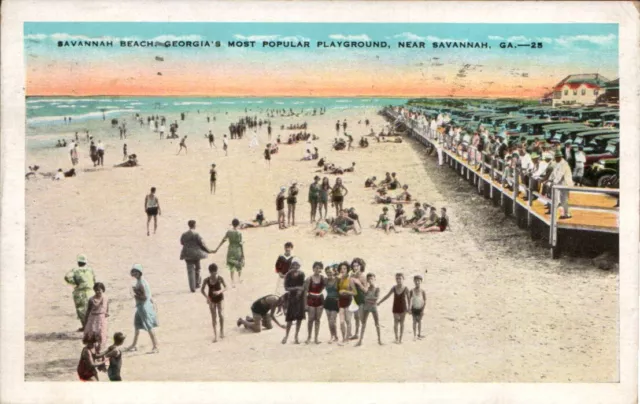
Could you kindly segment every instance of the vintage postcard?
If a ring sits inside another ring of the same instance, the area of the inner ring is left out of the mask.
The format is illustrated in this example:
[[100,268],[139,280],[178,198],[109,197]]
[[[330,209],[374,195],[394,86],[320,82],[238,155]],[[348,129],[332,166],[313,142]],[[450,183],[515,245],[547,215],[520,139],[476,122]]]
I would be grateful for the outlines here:
[[[638,159],[638,14],[631,3],[210,3],[133,2],[108,4],[102,11],[82,2],[13,2],[3,8],[3,71],[2,336],[3,402],[130,402],[134,393],[141,401],[318,402],[327,392],[346,389],[345,401],[384,402],[437,400],[452,401],[634,402],[637,383]],[[167,384],[133,382],[184,382],[169,392]]]

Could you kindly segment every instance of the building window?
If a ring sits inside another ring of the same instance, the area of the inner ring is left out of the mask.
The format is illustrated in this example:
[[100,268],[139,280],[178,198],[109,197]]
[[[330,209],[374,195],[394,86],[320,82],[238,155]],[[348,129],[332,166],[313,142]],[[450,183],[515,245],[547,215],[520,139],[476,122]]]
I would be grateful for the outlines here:
[[568,95],[568,91],[569,90],[565,89],[564,94],[565,96]]
[[576,96],[577,94],[577,90],[573,90],[573,95]]
[[586,89],[582,89],[581,91],[581,95],[584,96],[586,95]]
[[594,95],[597,96],[598,96],[599,92],[599,90],[598,89],[594,89]]

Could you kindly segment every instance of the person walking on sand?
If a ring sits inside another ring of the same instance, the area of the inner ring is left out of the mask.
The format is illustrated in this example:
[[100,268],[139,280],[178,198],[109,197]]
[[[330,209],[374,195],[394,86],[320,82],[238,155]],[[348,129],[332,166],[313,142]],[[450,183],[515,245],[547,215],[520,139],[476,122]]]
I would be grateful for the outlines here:
[[109,304],[108,299],[105,294],[106,290],[104,284],[100,282],[96,282],[93,288],[95,295],[88,300],[87,308],[84,323],[85,324],[84,333],[85,337],[91,336],[96,338],[96,353],[100,353],[102,348],[106,347],[107,337],[107,319],[109,316]]
[[282,341],[282,344],[286,344],[292,324],[295,320],[296,326],[294,340],[294,344],[299,344],[298,337],[302,322],[305,318],[305,309],[304,290],[305,276],[301,269],[301,263],[297,258],[293,258],[290,269],[285,277],[284,284],[285,289],[288,294],[288,298],[287,307],[285,315],[286,327],[286,331],[285,336]]
[[315,175],[314,182],[309,186],[308,200],[311,206],[310,221],[312,223],[314,223],[316,219],[316,215],[320,198],[320,182],[319,184],[320,177]]
[[180,142],[179,146],[180,146],[179,150],[177,154],[178,156],[183,148],[185,149],[185,154],[188,154],[186,143],[187,136],[185,135]]
[[157,315],[156,314],[157,310],[153,301],[150,288],[147,282],[143,277],[143,267],[139,264],[134,264],[130,272],[131,276],[136,279],[136,284],[132,287],[136,304],[136,312],[134,318],[134,325],[135,331],[133,343],[127,350],[128,352],[137,351],[137,344],[140,330],[144,330],[148,332],[150,336],[153,345],[150,353],[159,353],[156,335],[155,336],[154,328],[158,327]]
[[217,173],[215,167],[216,169],[216,164],[212,164],[211,166],[210,173],[210,192],[211,194],[215,194],[216,189]]
[[83,253],[77,256],[77,266],[67,273],[64,278],[67,283],[74,286],[74,289],[72,294],[77,316],[81,323],[81,327],[77,331],[81,332],[84,331],[87,308],[89,299],[95,283],[95,277],[93,269],[87,265],[87,258]]
[[267,144],[264,151],[264,158],[268,165],[268,166],[270,170],[271,152],[271,144]]
[[103,141],[98,141],[97,148],[98,161],[98,165],[103,166],[104,166],[104,156],[105,152],[103,143],[101,142]]
[[241,279],[241,275],[245,262],[245,257],[243,247],[242,235],[238,229],[240,223],[238,219],[234,218],[232,221],[232,225],[233,229],[227,231],[225,235],[218,246],[213,252],[215,254],[226,241],[229,241],[229,244],[227,253],[226,262],[230,272],[232,287],[235,288],[234,276],[234,272],[238,272],[238,279],[239,283],[242,283]]
[[225,153],[225,156],[228,156],[228,142],[226,133],[223,137],[223,149]]
[[189,220],[188,223],[189,230],[182,234],[180,240],[182,247],[180,256],[180,260],[184,260],[186,264],[188,277],[188,282],[191,292],[195,292],[201,285],[200,270],[200,260],[205,259],[212,251],[207,248],[199,234],[195,232],[196,226],[196,220]]
[[210,148],[217,148],[215,145],[215,138],[211,130],[209,130],[208,137],[209,144]]
[[[224,296],[223,294],[226,289],[226,285],[222,277],[218,276],[218,267],[214,262],[208,266],[210,276],[204,279],[201,290],[201,292],[206,299],[210,309],[212,321],[214,337],[213,342],[217,342],[216,316],[218,316],[220,327],[220,338],[224,339],[224,329],[223,304]],[[208,288],[208,292],[204,291]]]
[[159,200],[155,194],[156,192],[156,188],[151,186],[150,194],[146,195],[144,204],[147,217],[147,236],[151,235],[150,234],[149,229],[149,225],[152,218],[154,222],[154,235],[157,230],[157,216],[161,214]]
[[127,144],[125,143],[123,146],[123,161],[126,161],[128,158],[127,148]]

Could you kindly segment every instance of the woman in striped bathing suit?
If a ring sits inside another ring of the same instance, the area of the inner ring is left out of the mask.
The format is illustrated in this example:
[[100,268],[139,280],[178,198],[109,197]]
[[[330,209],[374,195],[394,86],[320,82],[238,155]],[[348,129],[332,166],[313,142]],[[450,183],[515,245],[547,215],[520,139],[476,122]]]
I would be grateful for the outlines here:
[[338,269],[339,274],[338,283],[339,305],[339,310],[340,326],[342,337],[342,342],[346,343],[349,335],[351,334],[351,317],[352,313],[348,309],[351,304],[353,297],[356,293],[355,287],[353,281],[349,275],[350,271],[350,264],[346,261],[339,264]]
[[314,343],[320,344],[318,337],[320,322],[322,315],[324,302],[324,298],[322,292],[325,287],[326,281],[321,273],[323,269],[323,262],[314,262],[313,267],[313,275],[306,280],[304,288],[306,296],[307,296],[306,301],[307,310],[309,315],[308,320],[308,337],[305,343],[308,344],[311,339],[312,330],[315,323]]

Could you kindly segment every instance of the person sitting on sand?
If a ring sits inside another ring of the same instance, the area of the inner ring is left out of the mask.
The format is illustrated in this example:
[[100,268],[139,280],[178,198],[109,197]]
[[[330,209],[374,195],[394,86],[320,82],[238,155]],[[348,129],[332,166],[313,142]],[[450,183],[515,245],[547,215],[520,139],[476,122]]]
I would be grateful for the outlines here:
[[311,151],[308,149],[306,149],[302,159],[300,160],[305,161],[313,160],[312,159]]
[[314,150],[311,155],[311,159],[314,160],[318,159],[319,157],[319,152],[317,147],[314,147]]
[[344,169],[342,170],[346,173],[347,172],[353,172],[355,171],[355,167],[356,163],[354,162],[352,162],[352,166]]
[[128,161],[115,165],[113,166],[116,167],[134,167],[139,165],[136,154],[132,154],[128,156]]
[[404,227],[406,223],[406,218],[405,211],[402,204],[397,204],[395,210],[394,226],[395,225]]
[[388,185],[388,187],[390,190],[394,190],[401,186],[401,185],[397,178],[396,179],[396,174],[395,172],[391,174],[391,176],[392,178]]
[[317,166],[319,167],[323,167],[325,164],[325,158],[322,158],[318,161]]
[[393,180],[390,173],[388,171],[385,175],[385,179],[379,184],[382,186],[388,186]]
[[34,165],[33,167],[31,166],[27,167],[29,168],[29,172],[25,175],[25,179],[27,179],[28,180],[30,176],[36,176],[36,172],[38,171],[39,167],[38,165]]
[[438,225],[439,221],[439,218],[436,212],[436,208],[432,206],[430,209],[429,215],[425,216],[416,222],[413,227],[415,231],[419,232],[430,231],[428,229]]
[[374,175],[373,177],[369,178],[365,181],[365,188],[376,188],[376,183],[375,185],[376,178]]
[[357,223],[361,231],[362,227],[359,221],[359,216],[356,212],[355,208],[354,207],[350,207],[352,208],[347,209],[347,216],[356,223]]
[[362,148],[367,148],[369,145],[368,140],[367,140],[363,137],[361,137],[361,140],[359,142],[359,146]]
[[395,228],[388,215],[388,207],[384,206],[382,214],[379,217],[377,224],[376,222],[375,228],[383,228],[388,235],[389,230],[392,229],[397,233],[398,233],[397,229]]
[[396,198],[396,200],[400,201],[409,202],[411,201],[411,195],[408,191],[408,184],[407,186],[406,184],[402,186],[403,192],[399,194]]
[[333,221],[332,226],[332,230],[336,233],[342,235],[347,235],[348,231],[353,230],[357,234],[361,234],[357,230],[355,226],[355,222],[349,218],[347,213],[345,210],[341,210],[337,218]]
[[285,327],[279,323],[275,316],[276,311],[282,311],[285,300],[285,295],[281,296],[270,294],[256,300],[251,307],[252,317],[247,316],[245,319],[241,318],[237,319],[237,325],[239,328],[242,324],[247,330],[253,331],[255,333],[260,333],[263,327],[268,330],[273,328],[272,321],[276,323],[280,327],[284,329]]
[[408,225],[413,224],[417,222],[424,217],[426,212],[422,209],[422,208],[419,202],[415,202],[414,206],[413,215],[410,219],[406,220],[405,225]]

